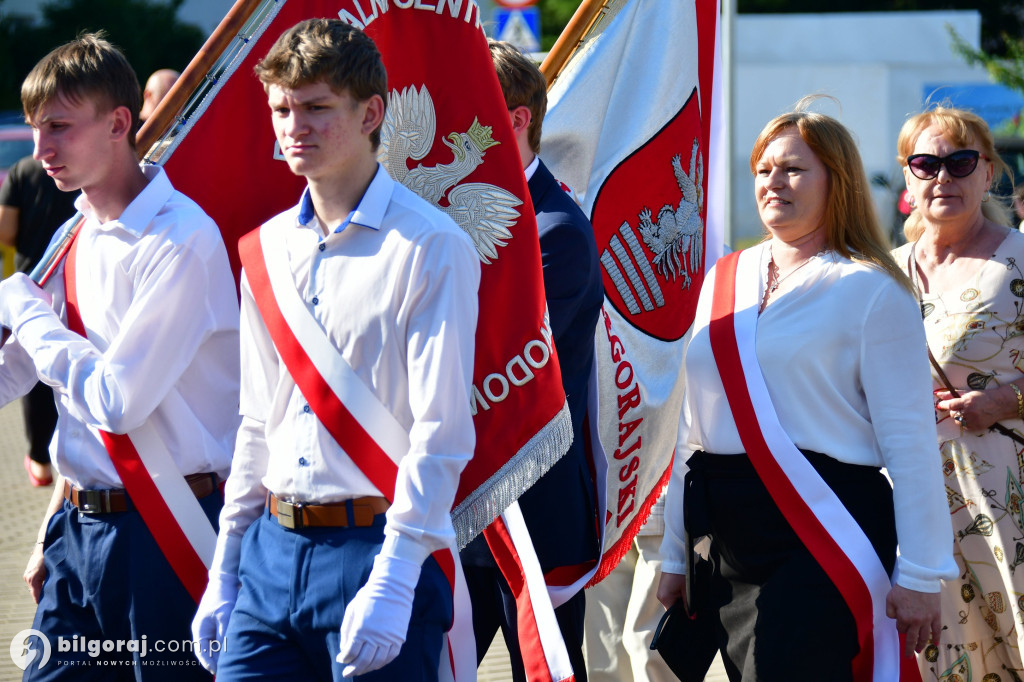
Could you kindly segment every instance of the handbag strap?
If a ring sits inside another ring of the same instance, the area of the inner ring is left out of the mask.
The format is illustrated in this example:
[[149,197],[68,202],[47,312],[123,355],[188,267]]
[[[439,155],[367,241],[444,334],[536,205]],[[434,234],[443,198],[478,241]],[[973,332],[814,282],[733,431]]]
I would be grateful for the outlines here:
[[[952,384],[936,359],[926,341],[926,346],[930,363],[944,387],[949,391],[952,397],[957,398],[962,396]],[[923,303],[917,277],[917,266],[915,254],[915,248],[916,244],[912,244],[909,250],[908,259],[908,272],[918,296],[919,306],[923,309]],[[1024,438],[997,421],[990,426],[988,430],[997,432],[1012,439],[1018,443],[1024,446]]]

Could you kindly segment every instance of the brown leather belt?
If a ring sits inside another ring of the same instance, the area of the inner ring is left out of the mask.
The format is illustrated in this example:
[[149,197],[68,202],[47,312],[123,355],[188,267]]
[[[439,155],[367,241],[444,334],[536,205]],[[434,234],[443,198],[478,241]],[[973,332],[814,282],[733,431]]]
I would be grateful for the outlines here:
[[294,530],[312,527],[368,527],[373,525],[374,515],[386,513],[391,504],[383,497],[362,497],[336,503],[322,504],[311,504],[283,501],[271,492],[268,497],[268,505],[271,513],[282,527]]
[[[69,482],[65,480],[64,491],[64,497],[83,514],[98,514],[124,512],[135,509],[125,489],[114,489],[84,490],[73,487]],[[217,474],[213,473],[187,475],[185,479],[197,499],[201,499],[213,493],[217,488],[219,481]]]

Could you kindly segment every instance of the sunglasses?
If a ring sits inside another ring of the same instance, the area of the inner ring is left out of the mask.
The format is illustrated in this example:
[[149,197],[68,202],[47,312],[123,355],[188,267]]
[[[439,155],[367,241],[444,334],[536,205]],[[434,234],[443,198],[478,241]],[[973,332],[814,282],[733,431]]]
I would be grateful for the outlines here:
[[922,180],[930,180],[936,178],[943,165],[953,178],[963,178],[972,174],[977,167],[979,158],[986,158],[975,150],[961,150],[944,157],[940,157],[930,154],[915,154],[907,157],[907,164],[913,175]]

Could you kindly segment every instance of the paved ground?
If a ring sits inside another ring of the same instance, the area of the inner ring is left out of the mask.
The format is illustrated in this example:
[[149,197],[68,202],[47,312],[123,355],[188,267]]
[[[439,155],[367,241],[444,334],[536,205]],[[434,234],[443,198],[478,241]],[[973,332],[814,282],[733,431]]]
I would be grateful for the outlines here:
[[0,498],[6,501],[4,508],[8,511],[4,523],[0,524],[0,682],[21,680],[21,672],[9,658],[9,645],[15,633],[31,626],[34,604],[21,577],[53,488],[34,488],[29,485],[23,462],[27,447],[25,439],[20,403],[13,403],[0,409]]
[[[35,607],[21,578],[22,573],[31,550],[52,488],[39,489],[30,486],[22,463],[27,450],[20,403],[14,403],[0,409],[0,499],[7,501],[3,506],[8,517],[0,527],[0,682],[13,682],[21,679],[21,672],[8,657],[9,644],[16,633],[31,626]],[[480,667],[479,682],[511,682],[512,678],[508,668],[507,655],[502,639],[498,636]],[[727,679],[718,664],[707,678],[708,682],[723,682]]]

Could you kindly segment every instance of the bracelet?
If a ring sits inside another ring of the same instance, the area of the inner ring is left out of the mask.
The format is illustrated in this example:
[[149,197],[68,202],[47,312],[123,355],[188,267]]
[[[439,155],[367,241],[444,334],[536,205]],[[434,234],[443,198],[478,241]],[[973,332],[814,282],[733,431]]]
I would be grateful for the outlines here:
[[1024,420],[1024,395],[1019,387],[1014,383],[1010,381],[1009,385],[1016,395],[1017,403],[1017,418],[1023,420]]

